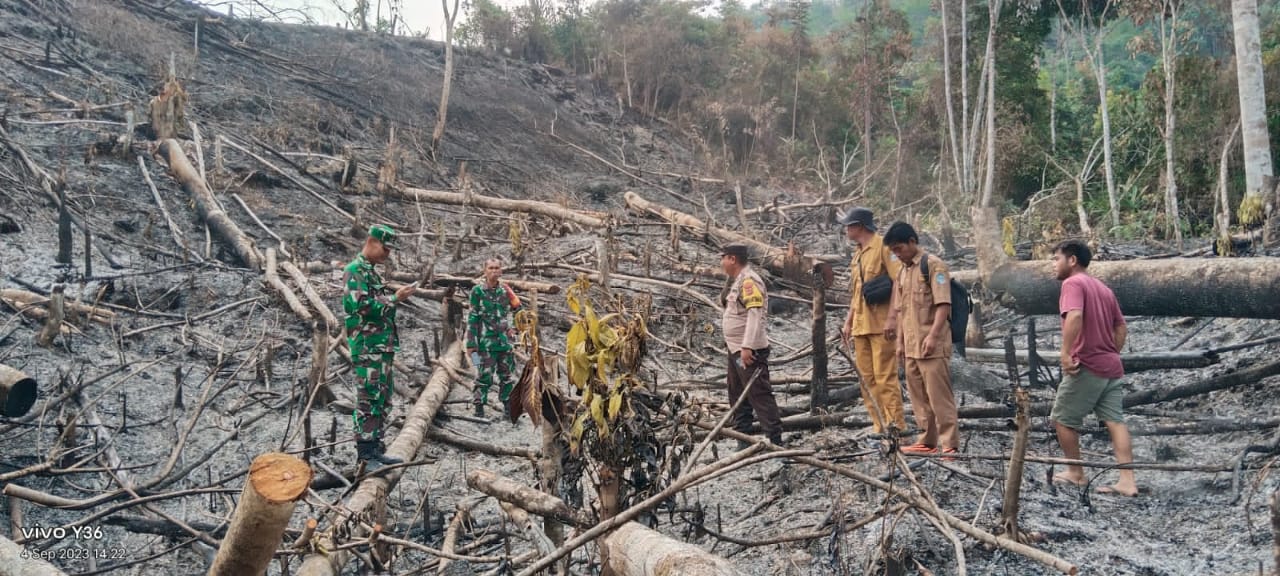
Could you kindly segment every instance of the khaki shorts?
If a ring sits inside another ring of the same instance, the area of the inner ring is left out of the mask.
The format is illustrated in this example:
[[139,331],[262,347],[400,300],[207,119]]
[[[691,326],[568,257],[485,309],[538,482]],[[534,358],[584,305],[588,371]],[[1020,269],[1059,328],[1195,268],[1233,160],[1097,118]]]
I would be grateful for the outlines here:
[[1084,417],[1092,411],[1100,422],[1124,423],[1123,402],[1124,393],[1121,378],[1110,379],[1099,376],[1082,367],[1077,375],[1065,375],[1058,389],[1050,416],[1053,421],[1074,429],[1082,429]]

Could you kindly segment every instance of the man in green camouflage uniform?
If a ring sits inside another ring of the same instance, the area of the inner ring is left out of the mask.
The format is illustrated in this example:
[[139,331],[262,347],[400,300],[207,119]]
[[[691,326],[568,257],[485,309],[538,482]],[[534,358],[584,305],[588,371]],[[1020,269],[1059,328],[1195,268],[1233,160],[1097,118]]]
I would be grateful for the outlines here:
[[515,367],[512,340],[515,334],[508,317],[522,308],[521,302],[508,285],[500,282],[502,267],[500,259],[493,258],[485,262],[484,283],[474,286],[470,294],[470,313],[468,319],[466,346],[472,362],[479,374],[478,381],[474,389],[473,401],[476,416],[483,416],[485,402],[496,375],[501,384],[499,397],[504,407],[504,413],[509,414],[508,398],[514,385],[512,377]]
[[344,270],[346,291],[343,301],[348,342],[357,381],[357,405],[353,415],[358,457],[372,470],[387,464],[398,464],[403,461],[385,454],[381,439],[384,422],[390,410],[390,400],[393,393],[393,363],[399,344],[396,323],[397,304],[413,296],[414,286],[405,286],[393,292],[384,283],[374,266],[386,262],[395,244],[395,231],[384,225],[373,225],[362,251]]

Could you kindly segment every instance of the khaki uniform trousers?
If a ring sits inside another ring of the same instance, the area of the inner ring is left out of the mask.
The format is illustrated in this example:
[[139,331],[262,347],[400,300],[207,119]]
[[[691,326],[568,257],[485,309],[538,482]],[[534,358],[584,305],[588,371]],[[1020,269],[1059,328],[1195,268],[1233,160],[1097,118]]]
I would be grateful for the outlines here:
[[900,432],[907,429],[900,387],[897,376],[897,368],[896,343],[881,334],[854,336],[853,344],[857,369],[862,382],[861,393],[863,401],[872,419],[874,431],[881,434],[890,425],[895,425]]
[[951,381],[949,362],[947,357],[920,359],[907,358],[905,366],[908,392],[917,424],[923,432],[917,441],[925,445],[943,448],[959,448],[958,417]]

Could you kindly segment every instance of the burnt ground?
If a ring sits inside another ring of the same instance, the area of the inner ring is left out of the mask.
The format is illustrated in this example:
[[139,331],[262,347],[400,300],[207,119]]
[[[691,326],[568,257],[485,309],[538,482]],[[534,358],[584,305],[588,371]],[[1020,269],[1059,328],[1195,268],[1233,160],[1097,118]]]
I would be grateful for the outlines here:
[[[509,275],[568,285],[574,275],[555,262],[594,267],[594,232],[540,217],[516,216],[460,206],[416,205],[382,197],[373,190],[394,129],[400,183],[555,203],[614,214],[619,273],[685,282],[671,262],[714,266],[716,252],[693,231],[673,248],[666,225],[626,214],[621,195],[625,189],[731,228],[738,227],[729,186],[662,175],[707,173],[700,149],[676,127],[624,113],[607,87],[544,67],[460,51],[445,143],[433,159],[426,148],[435,116],[444,54],[439,43],[337,30],[229,20],[177,3],[161,9],[144,2],[16,2],[0,4],[0,117],[10,137],[0,159],[0,287],[46,292],[62,281],[69,300],[115,305],[110,325],[70,320],[78,329],[46,349],[34,344],[40,323],[0,306],[0,361],[38,379],[42,400],[87,381],[81,397],[100,417],[132,481],[171,496],[144,508],[58,510],[23,502],[23,526],[54,527],[80,521],[104,531],[98,547],[123,549],[124,559],[56,561],[67,573],[202,574],[210,549],[159,512],[214,541],[221,535],[250,460],[262,451],[298,449],[299,403],[311,357],[311,330],[215,240],[208,244],[191,200],[153,156],[152,128],[140,124],[130,151],[111,150],[110,141],[123,133],[126,108],[145,121],[145,104],[161,87],[170,58],[190,98],[186,115],[200,127],[209,180],[225,210],[262,248],[278,246],[239,205],[235,193],[283,240],[295,261],[347,261],[359,247],[350,222],[280,174],[235,150],[213,145],[219,135],[244,143],[364,222],[384,221],[413,234],[392,265],[401,270],[474,275],[490,254],[512,259],[511,222],[520,229],[522,255]],[[1077,564],[1085,574],[1257,574],[1271,560],[1266,501],[1280,483],[1270,472],[1273,456],[1250,456],[1236,488],[1233,473],[1141,471],[1142,496],[1132,500],[1046,485],[1048,465],[1028,464],[1023,487],[1021,526],[1045,537],[1039,547]],[[830,517],[852,521],[882,506],[883,496],[847,479],[798,465],[770,462],[740,471],[679,496],[674,511],[659,512],[660,529],[728,557],[748,574],[956,573],[953,546],[916,514],[809,541],[743,548],[711,534],[756,541],[814,528]],[[436,462],[410,469],[389,497],[389,531],[437,547],[456,504],[477,501],[474,526],[462,539],[477,554],[520,554],[531,546],[503,522],[497,504],[465,489],[464,471],[482,467],[531,483],[535,467],[526,460],[488,456],[428,442],[420,454]],[[711,403],[720,403],[716,313],[682,294],[656,289],[648,379]],[[1004,463],[963,459],[944,467],[927,463],[916,472],[942,508],[991,530],[997,523]],[[1134,429],[1213,420],[1266,420],[1280,417],[1274,398],[1280,379],[1271,378],[1211,394],[1147,407],[1129,420]],[[1191,335],[1181,349],[1209,348],[1273,335],[1273,321],[1136,318],[1131,325],[1132,351],[1164,351]],[[1248,444],[1266,443],[1275,431],[1263,428],[1238,433],[1136,437],[1137,461],[1189,465],[1229,464]],[[80,406],[66,401],[25,422],[0,419],[0,476],[42,462]],[[7,480],[17,485],[76,500],[117,490],[95,459],[69,471],[77,459],[101,450],[83,416],[73,436],[82,449],[46,471]],[[57,210],[17,151],[65,182],[69,207],[93,234],[92,275],[85,276],[81,229],[76,228],[73,266],[56,265]],[[835,427],[787,434],[788,442],[877,475],[888,470],[859,429]],[[469,421],[468,391],[457,385],[436,424],[458,434],[502,445],[538,447],[541,435],[530,425]],[[345,468],[355,457],[347,435],[352,379],[334,354],[329,383],[342,401],[311,413],[318,444],[336,427],[338,444],[316,455],[330,467]],[[793,211],[791,223],[759,220],[752,227],[777,246],[793,240],[813,254],[845,251],[823,208]],[[408,371],[397,376],[413,390],[430,376],[419,349],[436,347],[440,307],[428,301],[407,307],[401,318]],[[1126,380],[1133,390],[1172,387],[1270,360],[1273,346],[1225,353],[1219,366],[1137,374]],[[770,326],[779,356],[793,355],[809,343],[809,314],[803,293],[779,288]],[[968,571],[975,574],[1042,574],[1047,568],[964,539]],[[1007,452],[1013,437],[994,419],[965,421],[967,454]],[[1008,385],[995,365],[989,375],[956,382],[964,405],[1003,401]],[[542,296],[547,346],[562,349],[566,308],[560,296]],[[140,155],[195,258],[176,246],[136,163]],[[812,200],[763,185],[744,188],[748,207],[771,199]],[[310,283],[337,309],[340,277],[316,272]],[[987,326],[993,347],[1019,319],[999,311]],[[324,502],[312,495],[294,515],[293,528],[324,513]],[[1033,431],[1030,454],[1059,455],[1051,434]],[[1087,435],[1084,447],[1089,460],[1108,460],[1107,439]],[[624,176],[550,135],[591,150],[643,179]],[[391,570],[411,574],[432,559],[409,551]],[[332,180],[348,156],[361,168],[345,189]],[[808,360],[777,367],[778,376],[805,376]],[[78,543],[35,538],[28,547],[71,549]],[[1053,318],[1041,318],[1042,346],[1054,347]],[[699,279],[690,287],[714,298],[720,283]],[[654,287],[619,283],[615,289],[628,297]],[[1165,253],[1162,247],[1124,246],[1119,253]],[[847,375],[848,363],[833,355],[832,376]],[[787,405],[804,409],[805,394],[784,394]],[[835,305],[828,326],[832,336],[844,309]],[[588,554],[579,552],[575,571],[589,573]],[[286,154],[299,167],[285,166],[267,148]],[[192,48],[197,18],[201,21],[198,59]],[[1036,400],[1052,398],[1043,384],[1031,391]],[[396,418],[412,400],[397,396]],[[2,506],[0,520],[9,527],[11,507]],[[318,492],[328,502],[342,494],[331,489]]]

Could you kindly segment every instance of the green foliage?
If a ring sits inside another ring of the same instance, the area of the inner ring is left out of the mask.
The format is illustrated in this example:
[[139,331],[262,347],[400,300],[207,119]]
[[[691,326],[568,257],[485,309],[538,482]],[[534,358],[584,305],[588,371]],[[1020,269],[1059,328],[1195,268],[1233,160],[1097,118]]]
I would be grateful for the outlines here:
[[[785,188],[831,189],[837,197],[852,193],[863,184],[862,169],[871,172],[864,198],[889,210],[919,200],[941,185],[953,214],[963,214],[968,198],[954,193],[943,78],[941,20],[935,0],[777,0],[746,5],[740,0],[722,1],[716,13],[694,0],[570,0],[505,9],[490,0],[475,0],[459,38],[468,45],[531,60],[557,63],[612,87],[629,108],[643,115],[660,116],[687,130],[700,157],[723,173],[782,180]],[[1047,163],[1046,155],[1077,171],[1102,135],[1098,89],[1086,53],[1072,30],[1085,34],[1090,51],[1099,25],[1107,73],[1114,179],[1122,201],[1120,230],[1104,232],[1144,236],[1155,231],[1164,210],[1164,77],[1158,42],[1159,16],[1130,1],[1115,3],[1103,14],[1107,0],[1063,1],[1065,20],[1055,1],[1006,0],[996,33],[997,199],[1017,212],[1048,191],[1075,188],[1064,172]],[[1192,231],[1211,228],[1221,151],[1237,115],[1230,11],[1222,2],[1183,2],[1178,33],[1174,174],[1184,218]],[[961,53],[958,2],[949,16],[953,108],[957,116],[962,112],[960,61],[968,60],[969,113],[981,103],[977,91],[988,22],[986,1],[969,1],[967,52]],[[1267,95],[1280,94],[1280,4],[1260,2]],[[1094,226],[1110,221],[1103,162],[1084,176],[1086,209]],[[1071,228],[1078,224],[1071,200],[1038,203],[1062,213],[1036,217]],[[1280,98],[1267,98],[1273,151],[1280,167]],[[1242,196],[1241,158],[1237,152],[1230,157],[1228,186],[1233,207]]]

